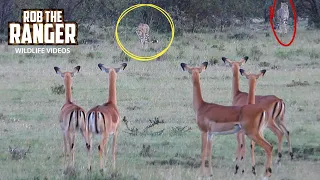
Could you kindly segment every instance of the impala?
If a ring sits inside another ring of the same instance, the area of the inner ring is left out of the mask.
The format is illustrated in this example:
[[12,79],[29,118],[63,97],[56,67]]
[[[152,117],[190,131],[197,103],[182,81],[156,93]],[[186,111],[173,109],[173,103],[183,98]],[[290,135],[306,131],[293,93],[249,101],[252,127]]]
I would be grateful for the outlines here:
[[88,166],[88,170],[91,170],[91,164],[92,142],[92,134],[102,135],[102,139],[98,147],[100,159],[100,171],[103,172],[104,162],[104,158],[107,154],[106,147],[109,137],[109,135],[113,135],[112,151],[113,161],[113,169],[115,169],[116,153],[116,149],[118,130],[120,122],[120,117],[117,106],[116,89],[116,83],[117,73],[126,68],[127,64],[123,63],[119,68],[107,68],[102,64],[98,64],[99,70],[106,72],[109,76],[109,96],[106,103],[97,106],[88,111],[88,125],[87,123],[88,131],[88,139],[89,143],[87,144],[87,148],[89,153]]
[[[264,75],[266,72],[266,70],[261,70],[259,74],[248,74],[242,69],[238,70],[240,71],[241,75],[243,75],[248,79],[249,83],[249,91],[248,95],[247,104],[255,104],[256,100],[255,102],[256,95],[255,97],[256,82],[259,77],[264,76]],[[256,174],[255,169],[254,152],[254,148],[255,142],[251,140],[252,158],[253,163],[252,166],[252,170],[253,174]],[[267,123],[266,126],[268,125],[270,121],[269,122],[270,117],[269,116],[273,116],[274,119],[274,114],[270,114],[270,111],[267,111],[268,115],[269,119],[267,119]],[[261,104],[261,101],[259,105],[258,103],[258,107],[263,107],[268,109],[268,104]],[[273,106],[278,103],[276,100],[273,100],[273,104],[271,103]],[[263,132],[264,128],[262,128],[260,132],[260,133],[263,138]],[[272,157],[272,150],[271,152],[265,152],[270,154],[267,154]],[[271,167],[271,163],[273,163],[270,161],[269,167]],[[270,104],[270,101],[267,102]],[[271,170],[270,168],[270,172],[271,174]],[[266,173],[268,173],[267,171]]]
[[64,80],[65,92],[65,104],[62,106],[59,119],[60,125],[63,132],[64,143],[64,147],[65,167],[67,163],[70,166],[70,162],[71,161],[67,160],[67,155],[68,157],[71,152],[71,159],[72,167],[74,167],[74,162],[75,140],[75,131],[79,129],[87,144],[86,134],[87,136],[86,122],[85,113],[84,109],[72,102],[72,88],[71,90],[72,84],[72,77],[80,70],[80,66],[76,66],[72,72],[61,72],[61,71],[59,67],[54,67],[55,72],[61,76]]
[[[289,133],[289,132],[284,124],[285,105],[283,100],[273,95],[265,95],[267,96],[255,95],[256,104],[263,108],[267,111],[268,115],[268,128],[277,136],[278,140],[278,158],[277,162],[279,163],[281,159],[282,155],[281,150],[282,152],[282,142],[283,134],[285,134],[288,142],[291,159],[293,159],[293,155]],[[239,61],[232,61],[228,58],[222,57],[222,60],[229,63],[231,65],[233,74],[232,93],[232,99],[233,97],[232,106],[240,106],[244,105],[248,103],[248,93],[240,91],[240,85],[239,81],[240,71],[240,66],[248,60],[248,56],[246,56]],[[237,152],[237,160],[244,158],[245,152],[245,139],[244,135],[240,130],[237,134],[238,145]],[[255,170],[254,143],[251,145],[252,167],[252,171],[255,175]]]
[[265,178],[271,175],[271,158],[272,146],[263,137],[261,133],[267,122],[266,111],[262,108],[252,104],[241,106],[226,106],[205,102],[202,97],[200,83],[200,73],[206,70],[208,62],[204,62],[200,67],[189,67],[186,63],[181,63],[181,66],[184,71],[188,71],[192,76],[193,90],[193,108],[195,112],[197,124],[201,132],[202,145],[201,154],[201,165],[200,170],[202,175],[204,175],[205,161],[208,157],[210,176],[212,176],[212,164],[211,160],[212,156],[212,139],[214,135],[234,134],[241,130],[251,139],[261,146],[265,150],[267,158],[266,167]]

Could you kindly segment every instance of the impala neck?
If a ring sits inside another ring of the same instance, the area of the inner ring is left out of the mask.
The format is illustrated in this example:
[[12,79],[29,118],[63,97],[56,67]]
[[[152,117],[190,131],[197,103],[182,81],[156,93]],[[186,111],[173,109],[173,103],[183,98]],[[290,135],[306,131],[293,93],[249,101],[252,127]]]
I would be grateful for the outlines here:
[[248,100],[248,104],[255,104],[255,93],[256,83],[256,79],[254,78],[250,78],[249,81],[249,89]]
[[113,103],[115,104],[117,103],[116,98],[116,72],[113,70],[112,69],[109,73],[109,97],[108,101],[109,103]]
[[65,89],[66,99],[66,103],[71,103],[72,101],[72,92],[71,88],[72,84],[71,76],[69,75],[65,75],[64,79]]
[[240,90],[239,75],[239,67],[237,66],[236,65],[233,69],[233,78],[232,83],[233,81],[232,88],[232,92],[233,98],[238,94]]
[[192,73],[193,89],[193,106],[195,111],[197,111],[204,102],[202,97],[200,83],[200,74],[198,72],[194,72]]

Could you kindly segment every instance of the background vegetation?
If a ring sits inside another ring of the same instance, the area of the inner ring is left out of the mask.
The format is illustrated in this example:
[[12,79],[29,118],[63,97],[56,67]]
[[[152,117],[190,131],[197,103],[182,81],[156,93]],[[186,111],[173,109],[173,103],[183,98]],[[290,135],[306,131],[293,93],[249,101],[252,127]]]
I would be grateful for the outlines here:
[[[273,4],[273,0],[260,0],[262,1],[250,0],[239,1],[233,0],[203,0],[200,2],[197,0],[119,0],[115,1],[111,0],[26,0],[2,0],[0,3],[0,33],[7,33],[7,21],[18,21],[21,17],[21,9],[36,8],[40,9],[45,8],[54,9],[59,8],[65,10],[65,20],[70,21],[76,20],[81,25],[86,26],[80,31],[84,31],[85,27],[89,27],[95,25],[106,27],[114,26],[119,15],[128,7],[135,4],[144,3],[149,3],[157,5],[168,11],[173,18],[176,24],[176,28],[182,31],[193,32],[203,32],[204,29],[212,31],[220,30],[221,31],[226,27],[235,24],[248,25],[251,18],[262,18],[268,23],[269,6]],[[293,0],[300,18],[309,18],[308,22],[310,27],[320,28],[320,0]],[[136,27],[138,23],[142,22],[147,24],[160,31],[165,31],[170,30],[168,25],[163,26],[164,21],[160,20],[164,17],[160,13],[156,13],[148,8],[140,8],[136,10],[135,16],[128,21],[128,25]],[[278,7],[281,1],[287,2],[290,4],[289,0],[277,0]],[[289,7],[292,18],[291,4]]]

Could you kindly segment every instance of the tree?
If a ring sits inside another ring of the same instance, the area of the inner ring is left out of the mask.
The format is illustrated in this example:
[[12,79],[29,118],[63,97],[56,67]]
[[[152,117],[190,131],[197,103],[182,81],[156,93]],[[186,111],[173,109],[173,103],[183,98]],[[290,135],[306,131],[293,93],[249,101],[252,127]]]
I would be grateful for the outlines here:
[[3,34],[8,27],[8,25],[7,23],[12,20],[13,20],[14,8],[14,4],[13,0],[1,0],[0,3],[0,34]]
[[297,11],[299,14],[308,16],[309,20],[309,25],[314,25],[314,27],[320,29],[320,0],[298,0],[297,3]]

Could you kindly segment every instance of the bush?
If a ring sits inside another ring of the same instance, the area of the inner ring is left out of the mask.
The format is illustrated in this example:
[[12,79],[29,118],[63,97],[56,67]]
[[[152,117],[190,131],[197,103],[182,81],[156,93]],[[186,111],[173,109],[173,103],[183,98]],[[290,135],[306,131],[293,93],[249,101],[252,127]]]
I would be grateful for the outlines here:
[[243,55],[247,54],[246,49],[242,46],[244,45],[240,45],[240,47],[236,47],[236,54],[239,56],[245,56]]
[[53,94],[57,94],[58,95],[66,93],[65,92],[65,90],[64,85],[55,85],[51,87],[51,90]]
[[254,60],[259,61],[261,56],[263,55],[263,53],[258,46],[253,46],[250,51],[251,51],[251,55],[253,59]]

